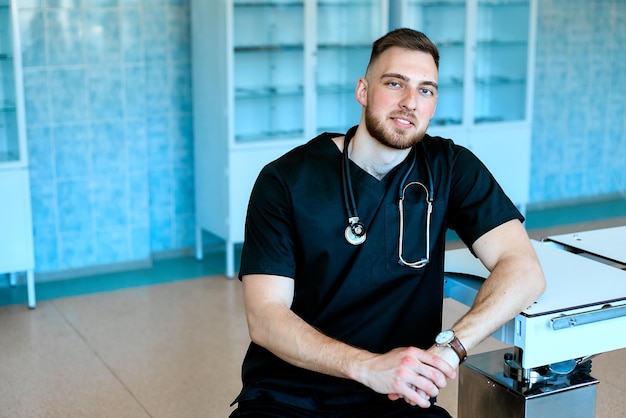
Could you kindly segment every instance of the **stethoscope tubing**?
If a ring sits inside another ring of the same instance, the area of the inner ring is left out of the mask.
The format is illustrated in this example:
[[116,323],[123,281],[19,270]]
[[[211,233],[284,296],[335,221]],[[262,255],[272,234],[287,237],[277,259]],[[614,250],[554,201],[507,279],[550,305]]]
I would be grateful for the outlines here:
[[[423,152],[424,161],[427,173],[428,183],[428,188],[421,183],[416,181],[408,183],[407,182],[409,176],[415,166],[417,158],[417,149],[414,149],[413,156],[411,163],[404,174],[399,186],[398,196],[398,203],[400,220],[399,243],[399,252],[400,264],[416,268],[420,268],[428,263],[430,252],[430,221],[433,208],[434,194],[434,185],[431,165],[427,155],[426,149],[423,141],[419,141]],[[402,255],[403,223],[403,207],[404,193],[407,187],[413,184],[418,184],[426,191],[427,209],[426,234],[426,257],[416,262],[409,262],[405,261]],[[349,143],[356,132],[358,126],[354,126],[347,131],[344,141],[342,154],[342,184],[344,201],[348,217],[348,225],[345,230],[345,236],[347,241],[353,245],[360,245],[366,240],[366,230],[358,215],[350,173],[348,150]]]

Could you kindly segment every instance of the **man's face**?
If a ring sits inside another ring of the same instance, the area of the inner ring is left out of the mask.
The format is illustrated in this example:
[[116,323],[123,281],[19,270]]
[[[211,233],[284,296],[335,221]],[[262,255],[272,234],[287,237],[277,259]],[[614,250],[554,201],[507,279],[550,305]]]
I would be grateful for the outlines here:
[[366,127],[370,135],[383,144],[392,148],[403,149],[413,146],[422,139],[435,112],[437,97],[438,70],[431,54],[393,47],[385,51],[370,68],[364,80],[360,79],[357,88],[357,99],[364,106]]

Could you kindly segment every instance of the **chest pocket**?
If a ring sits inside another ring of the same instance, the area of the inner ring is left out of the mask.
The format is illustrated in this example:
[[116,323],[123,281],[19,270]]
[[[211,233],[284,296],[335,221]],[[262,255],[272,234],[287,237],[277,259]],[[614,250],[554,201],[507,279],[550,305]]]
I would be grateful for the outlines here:
[[[407,195],[403,204],[402,221],[401,226],[401,214],[397,203],[385,205],[385,237],[386,267],[389,272],[395,274],[420,271],[419,270],[400,263],[400,256],[407,264],[418,263],[427,257],[433,246],[437,234],[432,235],[434,223],[432,218],[428,228],[428,205],[421,189],[413,188],[411,195]],[[402,254],[400,255],[400,238],[402,238]],[[430,249],[426,248],[428,240]],[[402,233],[400,229],[402,225]]]

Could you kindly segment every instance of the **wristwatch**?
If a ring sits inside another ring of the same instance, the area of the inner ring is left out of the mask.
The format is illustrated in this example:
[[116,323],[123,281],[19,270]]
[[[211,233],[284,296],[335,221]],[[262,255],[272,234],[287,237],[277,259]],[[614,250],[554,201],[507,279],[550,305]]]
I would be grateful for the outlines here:
[[435,340],[436,346],[441,347],[449,347],[456,353],[460,360],[459,364],[463,363],[467,358],[467,352],[463,345],[457,337],[452,329],[451,329],[441,331],[436,337]]

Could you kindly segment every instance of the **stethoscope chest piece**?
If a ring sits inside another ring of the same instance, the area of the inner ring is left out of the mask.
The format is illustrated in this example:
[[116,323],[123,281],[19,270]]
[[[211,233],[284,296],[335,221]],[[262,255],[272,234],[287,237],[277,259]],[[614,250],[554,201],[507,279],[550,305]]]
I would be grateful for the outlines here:
[[360,221],[358,217],[350,217],[349,220],[349,225],[345,229],[344,235],[348,243],[356,246],[362,244],[366,239],[366,232],[365,227]]
[[[417,181],[407,183],[408,178],[416,163],[417,153],[417,149],[414,150],[412,160],[403,177],[400,183],[398,197],[399,195],[399,242],[398,247],[399,259],[399,263],[404,266],[415,268],[421,268],[425,266],[429,263],[430,250],[430,222],[433,209],[432,201],[434,201],[433,178],[429,161],[426,152],[423,140],[421,144],[424,150],[424,160],[428,177],[428,187]],[[419,185],[426,192],[427,212],[425,238],[426,256],[421,258],[414,262],[406,261],[403,255],[404,224],[403,203],[406,189],[412,185]],[[356,246],[360,245],[366,241],[366,230],[357,213],[356,202],[351,183],[348,150],[348,146],[349,142],[354,135],[357,129],[356,125],[346,133],[343,146],[342,171],[342,181],[344,202],[348,216],[348,225],[345,229],[344,234],[346,241],[350,244]]]

